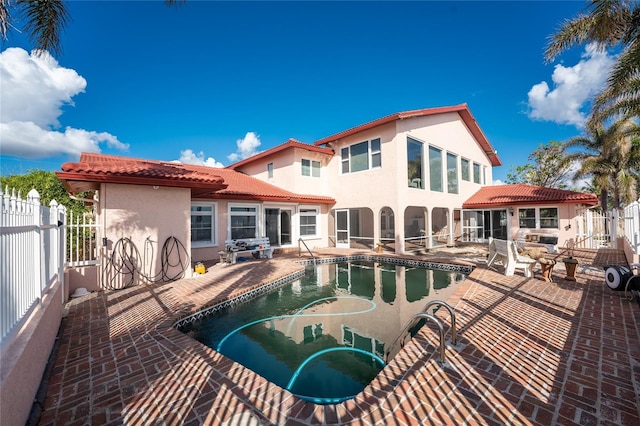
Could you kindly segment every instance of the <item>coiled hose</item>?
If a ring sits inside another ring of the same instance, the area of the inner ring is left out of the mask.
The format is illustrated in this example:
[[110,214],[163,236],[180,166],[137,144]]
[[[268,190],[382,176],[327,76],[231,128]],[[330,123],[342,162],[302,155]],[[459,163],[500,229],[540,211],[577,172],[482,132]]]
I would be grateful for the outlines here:
[[[130,238],[124,237],[119,239],[115,244],[111,254],[105,263],[102,273],[104,287],[110,290],[124,289],[135,284],[137,276],[150,283],[175,281],[183,277],[186,270],[190,263],[190,256],[183,244],[174,236],[170,236],[164,241],[161,252],[161,270],[153,276],[146,273],[139,265],[140,259],[145,265],[148,250],[145,242],[145,256],[141,258],[139,250]],[[169,275],[170,270],[177,268],[174,275]],[[176,259],[172,264],[172,256]],[[153,260],[153,252],[150,259]]]

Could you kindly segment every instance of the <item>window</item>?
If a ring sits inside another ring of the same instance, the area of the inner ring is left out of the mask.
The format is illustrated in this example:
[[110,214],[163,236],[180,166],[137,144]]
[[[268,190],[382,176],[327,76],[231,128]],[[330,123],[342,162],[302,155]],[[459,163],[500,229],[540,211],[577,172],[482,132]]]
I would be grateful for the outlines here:
[[273,163],[268,163],[267,166],[268,178],[273,178]]
[[361,171],[371,169],[369,168],[381,167],[381,149],[380,138],[377,138],[370,141],[366,141],[349,146],[341,149],[341,161],[342,165],[341,169],[343,174]]
[[474,162],[473,165],[473,175],[474,183],[480,184],[481,182],[481,177],[480,170],[481,172],[480,164]]
[[457,155],[449,153],[447,153],[447,183],[448,193],[454,194],[458,194],[458,166]]
[[193,203],[191,206],[191,242],[193,247],[197,247],[214,245],[216,242],[216,236],[215,232],[216,228],[216,203]]
[[231,206],[229,211],[230,221],[230,234],[232,239],[257,238],[257,222],[258,208],[255,206]]
[[303,343],[307,344],[312,342],[322,337],[323,333],[323,324],[321,323],[312,325],[304,326],[303,330],[303,334],[304,338]]
[[558,208],[539,208],[540,222],[540,228],[547,228],[558,229]]
[[429,146],[429,157],[430,179],[430,189],[434,191],[443,192],[443,181],[442,174],[443,170],[442,157],[442,150],[432,146]]
[[423,143],[419,142],[409,137],[407,139],[407,160],[408,186],[410,187],[424,189],[423,168]]
[[520,228],[541,229],[558,229],[559,224],[558,217],[558,209],[554,207],[548,208],[533,208],[519,209],[518,212],[519,224]]
[[470,181],[470,161],[467,159],[462,158],[461,161],[461,170],[462,180],[466,181]]
[[376,138],[376,139],[371,140],[370,145],[371,143],[371,149],[372,167],[381,167],[381,145],[380,138]]
[[317,219],[319,212],[317,208],[300,208],[300,236],[313,236],[317,235]]
[[518,209],[519,228],[536,228],[535,208],[529,208],[527,209]]
[[320,162],[306,159],[302,159],[301,164],[302,162],[302,175],[305,176],[320,177]]

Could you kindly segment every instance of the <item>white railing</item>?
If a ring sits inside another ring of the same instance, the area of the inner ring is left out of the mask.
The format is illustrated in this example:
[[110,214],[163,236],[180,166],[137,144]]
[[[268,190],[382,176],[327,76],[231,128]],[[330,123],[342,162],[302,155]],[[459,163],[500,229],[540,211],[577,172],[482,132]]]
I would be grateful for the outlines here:
[[92,215],[85,214],[81,215],[75,215],[70,210],[67,220],[67,261],[66,266],[73,267],[95,265],[99,263],[97,259],[97,245],[96,238],[98,225],[96,225]]
[[624,236],[627,241],[633,250],[635,254],[640,254],[640,202],[636,201],[625,207],[623,215],[620,219],[624,224]]
[[4,194],[0,187],[0,277],[0,341],[2,341],[23,318],[40,303],[43,295],[56,280],[64,284],[64,257],[65,249],[64,226],[66,219],[66,208],[52,199],[49,207],[40,206],[40,196],[36,190],[31,190],[23,201],[20,193],[6,188]]

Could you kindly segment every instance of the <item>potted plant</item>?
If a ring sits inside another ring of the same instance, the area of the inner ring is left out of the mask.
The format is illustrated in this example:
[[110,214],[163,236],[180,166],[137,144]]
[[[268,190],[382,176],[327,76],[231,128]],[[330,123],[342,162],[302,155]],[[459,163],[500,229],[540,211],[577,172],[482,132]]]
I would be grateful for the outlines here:
[[576,281],[575,274],[578,263],[578,260],[573,257],[574,252],[573,247],[569,247],[568,252],[568,256],[562,259],[564,263],[566,271],[566,275],[563,279],[571,281]]

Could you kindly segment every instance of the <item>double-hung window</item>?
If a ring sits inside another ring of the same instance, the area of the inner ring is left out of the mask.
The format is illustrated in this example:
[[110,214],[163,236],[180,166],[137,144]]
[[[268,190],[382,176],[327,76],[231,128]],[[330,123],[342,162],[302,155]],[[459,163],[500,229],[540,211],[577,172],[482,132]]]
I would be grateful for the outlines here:
[[257,229],[258,207],[250,205],[232,205],[229,210],[230,230],[231,239],[257,238]]
[[320,162],[315,160],[301,159],[302,171],[302,175],[305,176],[320,177]]
[[381,143],[380,138],[370,140],[358,143],[341,149],[341,170],[343,174],[356,172],[366,170],[373,168],[381,167]]
[[206,202],[195,202],[191,204],[191,245],[194,247],[201,247],[215,245],[216,241],[216,213],[217,207],[216,203]]
[[314,236],[318,236],[318,228],[317,230],[318,221],[319,209],[315,207],[311,208],[307,207],[302,207],[304,208],[300,208],[299,215],[300,228],[299,232],[302,237]]

